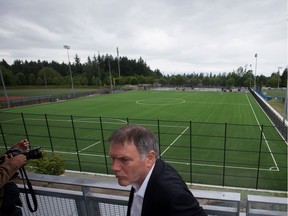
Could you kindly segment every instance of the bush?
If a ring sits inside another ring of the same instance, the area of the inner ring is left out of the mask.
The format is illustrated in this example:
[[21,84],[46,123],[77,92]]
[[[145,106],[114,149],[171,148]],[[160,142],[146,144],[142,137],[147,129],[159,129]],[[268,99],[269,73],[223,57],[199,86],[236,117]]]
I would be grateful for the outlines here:
[[32,168],[35,172],[36,173],[40,174],[59,175],[63,174],[65,170],[64,167],[64,160],[62,159],[63,157],[54,153],[51,154],[49,158],[46,152],[43,152],[43,156],[42,158],[29,161],[29,163],[32,167]]

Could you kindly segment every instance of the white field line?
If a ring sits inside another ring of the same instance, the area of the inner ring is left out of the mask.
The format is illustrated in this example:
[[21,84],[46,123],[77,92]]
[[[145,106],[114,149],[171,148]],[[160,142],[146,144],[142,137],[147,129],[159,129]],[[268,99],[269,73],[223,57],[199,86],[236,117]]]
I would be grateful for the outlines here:
[[[113,124],[127,123],[127,121],[119,119],[113,119],[117,122],[110,122],[106,121],[108,122],[103,121],[102,123]],[[78,120],[73,119],[74,122],[87,123],[99,124],[99,121],[95,122],[97,121],[93,121],[91,120],[92,121],[82,120],[83,119]],[[62,120],[60,119],[48,119],[49,122],[71,122],[71,119]],[[39,121],[45,121],[45,119],[41,119],[29,118],[24,118],[28,120]]]
[[14,121],[23,120],[20,118],[15,118],[17,119],[6,120],[8,121],[4,121],[1,123],[5,123]]
[[[223,165],[204,164],[200,163],[192,163],[193,166],[208,167],[214,167],[223,168]],[[257,170],[259,169],[257,168],[242,167],[234,166],[225,166],[225,168],[234,169],[251,170]],[[108,155],[104,156],[105,155],[89,154],[85,154],[81,153],[81,155],[85,156],[94,157],[99,157],[103,158],[104,157],[109,158],[109,156]],[[187,166],[191,164],[189,163],[184,162],[170,161],[165,161],[172,164],[178,164],[187,165]],[[76,152],[68,152],[58,151],[54,151],[55,153],[64,154],[76,155],[78,153]],[[271,168],[269,169],[262,169],[262,168],[258,170],[264,171],[270,171],[272,172],[279,171],[279,170]],[[52,152],[50,150],[46,152]]]
[[190,127],[186,127],[182,132],[169,146],[162,152],[160,156],[161,156],[176,142],[189,128]]
[[[84,156],[97,157],[110,157],[107,155],[108,156],[93,154],[88,154],[82,153],[80,154]],[[57,151],[53,151],[54,153],[65,154],[73,155],[77,155],[77,152],[71,152]],[[52,153],[52,151],[50,150],[48,150],[46,151]]]
[[79,153],[88,149],[102,142],[100,141],[97,142],[92,144],[77,152],[79,152]]
[[[279,168],[272,152],[268,142],[266,138],[264,133],[263,132],[263,137],[265,141],[267,147],[270,153],[270,155],[273,161],[275,166],[270,167],[272,168],[276,168],[278,172],[279,170]],[[261,131],[261,127],[255,112],[253,108],[247,95],[246,93],[246,97],[250,106],[251,109],[257,122],[259,126],[260,131]]]
[[[219,165],[207,164],[196,163],[192,163],[192,165],[196,166],[209,167],[214,167],[223,168],[223,165]],[[258,170],[258,168],[245,167],[231,166],[225,166],[225,168],[235,169],[252,170]],[[187,166],[191,164],[189,163],[182,162],[170,161],[165,161],[172,164],[180,164],[184,165],[186,164]],[[266,171],[278,171],[280,170],[270,169],[272,168],[268,169],[261,169],[263,168],[259,169],[259,170]]]

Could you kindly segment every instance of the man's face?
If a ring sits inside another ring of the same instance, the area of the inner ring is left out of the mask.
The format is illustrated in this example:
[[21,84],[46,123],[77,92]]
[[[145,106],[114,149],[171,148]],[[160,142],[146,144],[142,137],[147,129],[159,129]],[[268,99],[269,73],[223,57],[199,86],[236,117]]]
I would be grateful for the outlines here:
[[110,150],[109,154],[112,160],[112,169],[115,173],[115,175],[118,180],[119,185],[124,186],[129,185],[133,183],[138,184],[140,187],[155,161],[154,156],[154,152],[152,151],[146,156],[142,159],[136,147],[133,143],[124,143],[124,145],[116,143],[110,145]]

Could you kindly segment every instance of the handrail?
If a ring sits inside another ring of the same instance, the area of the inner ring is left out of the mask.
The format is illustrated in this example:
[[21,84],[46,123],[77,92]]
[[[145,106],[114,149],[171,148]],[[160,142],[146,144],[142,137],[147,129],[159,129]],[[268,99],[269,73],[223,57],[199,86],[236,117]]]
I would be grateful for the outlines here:
[[[96,176],[92,179],[84,178],[79,178],[64,176],[56,176],[31,173],[27,173],[28,177],[32,183],[40,182],[45,183],[55,183],[46,185],[43,187],[33,186],[39,203],[39,210],[32,216],[50,213],[47,215],[79,215],[83,216],[98,215],[117,215],[126,215],[128,200],[128,192],[131,187],[123,187],[118,185],[116,178],[109,176]],[[284,202],[285,198],[271,197],[260,196],[248,195],[249,200],[244,202],[241,198],[241,194],[237,192],[217,191],[207,190],[191,189],[191,191],[198,200],[207,214],[218,215],[240,215],[240,205],[248,207],[247,215],[253,213],[253,209],[250,208],[252,202],[262,202],[273,204],[280,204],[285,206]],[[66,187],[70,185],[72,189],[54,188],[46,188],[50,185],[56,186],[53,184],[60,184]],[[25,215],[33,215],[29,213],[27,205],[23,201],[24,207]],[[127,195],[116,195],[112,192],[119,191],[126,192]],[[24,199],[23,193],[24,193],[23,185],[19,184],[22,199]],[[80,186],[82,190],[72,190],[73,186]],[[268,209],[263,212],[268,214],[273,211]],[[95,189],[102,189],[96,193]],[[241,215],[245,215],[245,213],[241,211]],[[287,209],[287,201],[286,203],[286,211]]]

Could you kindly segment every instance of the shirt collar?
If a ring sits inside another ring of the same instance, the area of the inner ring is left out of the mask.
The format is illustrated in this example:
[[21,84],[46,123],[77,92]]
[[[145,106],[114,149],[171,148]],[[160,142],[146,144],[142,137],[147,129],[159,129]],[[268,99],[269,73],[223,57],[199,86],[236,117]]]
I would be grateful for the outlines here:
[[131,184],[132,186],[135,190],[135,194],[136,194],[142,197],[143,199],[144,197],[144,196],[148,183],[154,168],[155,164],[154,162],[154,164],[145,178],[145,179],[140,187],[140,188],[134,183]]

